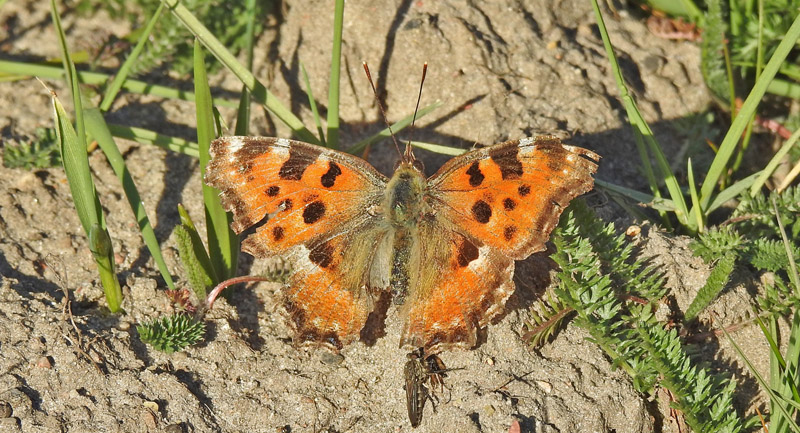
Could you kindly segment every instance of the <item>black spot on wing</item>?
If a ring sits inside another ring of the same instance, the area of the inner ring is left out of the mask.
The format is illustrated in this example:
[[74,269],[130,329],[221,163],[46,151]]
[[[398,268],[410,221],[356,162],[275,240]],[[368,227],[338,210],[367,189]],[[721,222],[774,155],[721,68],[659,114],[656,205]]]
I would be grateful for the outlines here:
[[272,197],[274,197],[278,195],[280,191],[280,187],[275,185],[268,187],[266,191],[267,196]]
[[470,186],[475,187],[480,186],[485,178],[479,167],[479,162],[475,160],[470,166],[466,173],[469,177],[469,182]]
[[290,211],[293,207],[293,201],[290,199],[284,199],[279,205],[279,206],[282,210],[283,211]]
[[516,203],[513,199],[509,198],[505,198],[503,201],[504,208],[508,211],[512,211],[516,207]]
[[457,262],[460,267],[465,267],[469,265],[469,263],[477,259],[479,255],[479,251],[477,247],[472,243],[468,240],[464,239],[458,249]]
[[523,184],[518,187],[518,192],[521,197],[524,197],[530,194],[531,190],[530,186],[528,185]]
[[329,161],[329,168],[327,172],[323,174],[320,180],[323,187],[327,188],[331,188],[335,183],[336,177],[342,174],[340,167],[334,161]]
[[514,226],[506,226],[504,230],[504,237],[506,241],[510,241],[514,236],[517,230],[518,229]]
[[308,149],[299,150],[296,148],[289,148],[289,157],[282,165],[278,173],[280,178],[284,180],[300,180],[308,166],[314,163],[320,153],[319,151]]
[[492,215],[492,210],[489,204],[482,200],[478,200],[472,207],[472,212],[475,219],[477,222],[484,224],[488,223]]
[[306,206],[303,212],[303,219],[306,224],[312,224],[320,220],[324,216],[325,212],[325,205],[319,201],[315,201]]
[[333,255],[335,251],[333,246],[329,242],[325,242],[321,244],[314,247],[310,252],[308,257],[311,262],[323,268],[327,268],[332,264],[333,260]]
[[516,146],[505,146],[488,152],[491,158],[499,167],[501,171],[502,180],[515,179],[519,179],[523,173],[522,163],[519,161],[518,156],[519,148]]
[[275,226],[272,231],[273,238],[275,242],[281,241],[284,237],[284,231],[283,227],[277,226]]

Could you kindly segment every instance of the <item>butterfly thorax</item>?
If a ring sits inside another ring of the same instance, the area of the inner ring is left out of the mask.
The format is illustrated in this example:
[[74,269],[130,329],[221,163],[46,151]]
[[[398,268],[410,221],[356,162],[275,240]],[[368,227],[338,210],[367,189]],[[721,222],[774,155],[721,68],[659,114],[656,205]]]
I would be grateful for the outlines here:
[[398,167],[387,186],[384,205],[388,221],[395,227],[414,227],[424,213],[424,196],[426,180],[423,174],[410,164],[403,163]]

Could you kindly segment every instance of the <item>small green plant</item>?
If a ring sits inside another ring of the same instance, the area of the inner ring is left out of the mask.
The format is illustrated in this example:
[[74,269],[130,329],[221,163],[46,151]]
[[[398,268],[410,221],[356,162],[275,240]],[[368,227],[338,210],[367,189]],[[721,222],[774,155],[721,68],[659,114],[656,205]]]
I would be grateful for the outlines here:
[[729,222],[724,226],[712,229],[700,235],[691,245],[694,254],[715,265],[705,285],[699,291],[686,313],[686,320],[692,320],[724,289],[736,264],[748,266],[760,273],[770,272],[770,278],[765,288],[765,293],[756,299],[763,313],[784,314],[793,308],[800,306],[797,295],[792,293],[787,282],[790,259],[781,236],[778,221],[790,232],[787,241],[795,257],[800,256],[800,244],[797,240],[800,229],[800,188],[791,187],[782,193],[771,193],[768,197],[759,195],[752,199],[749,194],[743,194],[740,203]]
[[[772,247],[768,254],[773,259],[767,259],[771,267],[776,267],[778,262],[785,263],[783,270],[790,281],[786,284],[776,271],[774,283],[766,283],[766,292],[759,303],[759,313],[754,317],[770,347],[770,365],[769,378],[765,379],[754,366],[724,328],[722,330],[758,382],[762,389],[770,398],[769,428],[772,433],[800,432],[797,415],[797,409],[800,405],[800,393],[797,380],[800,369],[800,310],[797,302],[800,297],[800,278],[796,262],[797,252],[795,237],[789,238],[783,222],[783,216],[779,211],[778,200],[773,196],[771,200],[778,232],[784,249],[785,260],[777,257],[777,252]],[[791,325],[788,331],[788,341],[782,354],[781,348],[778,317],[789,313],[794,309]]]
[[61,160],[59,150],[56,133],[53,128],[37,128],[33,139],[26,141],[22,141],[15,145],[6,145],[4,149],[3,158],[3,165],[8,168],[23,168],[27,170],[55,167],[61,164]]
[[[652,395],[657,385],[668,389],[674,397],[673,407],[682,412],[688,425],[696,432],[736,432],[742,430],[742,423],[732,405],[735,383],[698,365],[690,358],[675,329],[671,329],[656,319],[655,311],[660,300],[666,293],[661,273],[641,259],[633,259],[634,248],[626,239],[624,234],[616,235],[613,224],[603,224],[581,201],[576,201],[565,212],[552,238],[557,250],[551,257],[560,267],[558,274],[558,286],[553,290],[557,299],[548,298],[539,302],[548,304],[538,306],[534,321],[538,325],[554,318],[561,322],[567,313],[576,325],[588,330],[592,341],[600,346],[618,367],[623,369],[632,377],[634,385],[640,392]],[[539,342],[552,332],[552,325],[528,335],[532,342]],[[528,330],[536,329],[536,324]]]
[[210,260],[208,254],[196,229],[193,222],[183,206],[179,204],[178,209],[181,220],[181,224],[175,227],[174,233],[178,250],[182,265],[187,277],[190,286],[194,292],[198,300],[202,302],[206,297],[208,291],[218,280]]
[[168,353],[172,353],[183,349],[191,345],[196,344],[201,341],[206,331],[206,327],[204,322],[196,320],[185,314],[175,314],[150,321],[136,327],[142,341],[152,346],[156,349]]
[[[267,11],[275,7],[276,3],[247,0],[184,0],[184,4],[214,34],[232,51],[237,54],[248,49],[248,34],[261,32],[264,23],[268,21]],[[141,55],[133,70],[134,74],[146,73],[156,68],[168,68],[183,75],[190,73],[193,67],[193,52],[191,34],[171,15],[165,15],[157,23],[148,46]],[[140,37],[140,28],[144,16],[151,16],[162,3],[160,0],[137,0],[133,1],[119,0],[81,0],[74,6],[80,13],[91,14],[102,8],[108,12],[115,18],[119,17],[127,19],[136,30],[126,38],[136,42]],[[253,29],[248,33],[248,27],[251,17],[255,17]],[[218,64],[212,67],[212,71],[219,68]]]

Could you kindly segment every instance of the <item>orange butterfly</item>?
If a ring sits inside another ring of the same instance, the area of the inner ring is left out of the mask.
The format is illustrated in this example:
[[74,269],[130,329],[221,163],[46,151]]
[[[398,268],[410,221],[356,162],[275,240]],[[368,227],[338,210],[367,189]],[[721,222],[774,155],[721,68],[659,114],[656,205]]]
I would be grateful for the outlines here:
[[500,313],[513,290],[514,262],[542,250],[561,213],[573,198],[592,189],[599,156],[590,150],[562,144],[558,138],[547,136],[504,142],[453,158],[429,179],[408,145],[391,179],[384,176],[365,161],[349,154],[289,139],[256,137],[223,137],[213,142],[205,181],[221,191],[222,205],[234,214],[233,230],[239,233],[267,218],[243,243],[243,250],[257,257],[283,255],[291,260],[295,270],[284,290],[284,302],[297,343],[324,345],[336,350],[358,339],[377,300],[388,291],[405,320],[399,346],[435,353],[455,347],[470,348],[477,343],[477,329],[485,326]]

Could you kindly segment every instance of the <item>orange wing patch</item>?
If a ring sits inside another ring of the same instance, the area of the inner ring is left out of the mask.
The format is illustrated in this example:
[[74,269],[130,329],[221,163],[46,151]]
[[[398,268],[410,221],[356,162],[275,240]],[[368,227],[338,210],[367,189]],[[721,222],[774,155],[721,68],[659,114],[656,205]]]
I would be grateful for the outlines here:
[[284,305],[289,316],[289,322],[295,332],[294,339],[295,344],[319,344],[337,350],[358,339],[374,303],[367,284],[370,255],[360,253],[369,249],[371,240],[377,237],[370,227],[359,227],[355,239],[342,236],[293,249],[291,256],[296,268],[284,290]]
[[386,178],[363,161],[349,155],[291,140],[259,137],[226,137],[214,141],[211,148],[212,160],[207,169],[206,183],[221,190],[222,205],[234,214],[233,229],[239,233],[268,217],[266,223],[244,241],[243,250],[256,256],[263,256],[286,252],[290,248],[326,233],[346,230],[355,217],[380,203]]
[[564,145],[556,137],[538,137],[512,141],[471,152],[448,162],[430,180],[431,195],[442,205],[437,215],[465,230],[471,236],[515,259],[523,259],[535,252],[543,250],[550,233],[557,223],[562,212],[572,199],[590,190],[593,185],[592,174],[596,172],[598,155],[585,149]]
[[456,347],[469,348],[477,344],[477,329],[486,325],[503,310],[505,302],[514,290],[513,276],[514,261],[487,245],[481,245],[456,232],[451,231],[437,224],[424,224],[420,229],[420,238],[430,240],[440,237],[440,242],[432,241],[424,244],[421,263],[425,264],[419,271],[420,275],[417,286],[405,306],[406,320],[400,343],[401,347],[424,347],[427,352],[434,353]]

